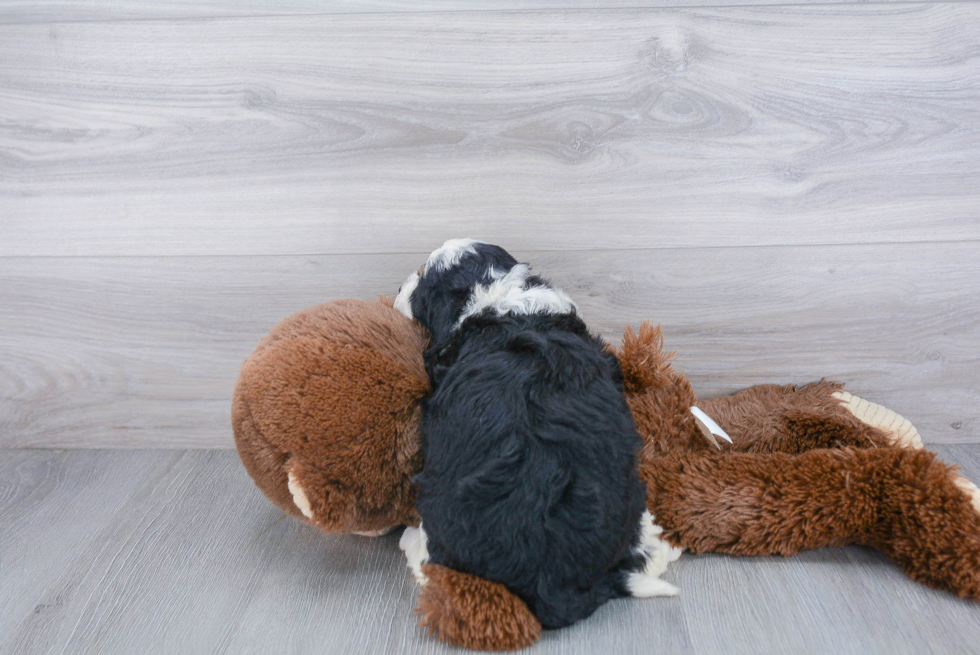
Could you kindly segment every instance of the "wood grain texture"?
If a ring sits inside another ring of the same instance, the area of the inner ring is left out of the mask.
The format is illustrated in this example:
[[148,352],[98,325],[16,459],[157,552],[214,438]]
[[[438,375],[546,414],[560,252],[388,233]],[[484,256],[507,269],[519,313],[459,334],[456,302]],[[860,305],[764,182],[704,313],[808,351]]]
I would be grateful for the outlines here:
[[976,66],[980,3],[942,3],[552,12],[453,12],[0,25],[0,230],[0,255],[238,255],[420,252],[446,235],[467,234],[537,250],[980,240],[980,67]]
[[62,615],[69,598],[91,593],[93,587],[81,588],[92,558],[105,555],[105,534],[122,517],[128,515],[127,506],[141,487],[167,473],[180,453],[161,452],[152,457],[135,451],[114,453],[108,456],[96,451],[3,451],[0,455],[0,612],[0,653],[42,653],[44,649],[14,648],[11,639],[24,625],[30,625],[38,638],[48,638],[48,619]]
[[[0,451],[0,522],[3,545],[0,575],[0,651],[7,653],[299,653],[389,653],[428,654],[457,652],[426,636],[414,623],[415,586],[397,547],[398,533],[378,539],[326,535],[281,514],[253,486],[234,453],[226,451],[7,451]],[[980,605],[913,583],[874,550],[849,548],[814,551],[788,558],[746,558],[684,555],[665,575],[682,590],[676,598],[611,601],[589,619],[565,630],[546,632],[534,653],[715,654],[851,653],[892,655],[971,652],[980,638]],[[980,446],[940,447],[947,460],[961,463],[969,476],[980,480]]]
[[[977,243],[876,245],[565,252],[514,251],[570,293],[592,328],[616,342],[625,326],[647,319],[663,322],[668,347],[678,350],[677,365],[689,375],[701,396],[722,395],[753,384],[803,382],[822,377],[847,381],[853,393],[890,407],[912,421],[927,442],[980,442],[980,274]],[[344,297],[371,298],[382,292],[394,293],[405,275],[424,261],[425,253],[410,255],[343,255],[314,257],[0,258],[0,429],[0,445],[7,447],[231,447],[230,400],[239,367],[261,337],[281,318],[310,305]]]
[[[623,9],[677,7],[846,3],[852,0],[546,0],[332,0],[328,3],[317,0],[210,0],[199,2],[192,0],[164,0],[148,3],[137,0],[98,0],[81,3],[62,0],[45,0],[27,3],[20,0],[0,0],[0,24],[163,19],[198,19],[220,17],[246,17],[280,15],[312,15],[362,13],[415,13],[475,11],[541,11],[597,9]],[[878,0],[882,2],[899,2],[904,0]]]

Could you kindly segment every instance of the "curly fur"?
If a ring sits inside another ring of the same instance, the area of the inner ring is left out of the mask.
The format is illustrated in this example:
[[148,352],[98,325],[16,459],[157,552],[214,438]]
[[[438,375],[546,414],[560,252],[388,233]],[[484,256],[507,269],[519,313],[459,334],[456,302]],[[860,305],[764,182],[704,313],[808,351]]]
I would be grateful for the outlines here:
[[[430,562],[504,584],[527,604],[544,628],[558,628],[584,618],[609,599],[641,589],[644,596],[651,590],[627,574],[644,569],[647,551],[638,547],[646,491],[638,476],[636,456],[641,444],[625,401],[619,364],[600,339],[590,334],[569,300],[498,247],[469,241],[464,252],[445,246],[433,254],[411,296],[412,315],[433,333],[433,347],[424,355],[434,391],[423,403],[423,470],[416,478],[419,511],[427,535]],[[445,258],[444,252],[452,252],[452,264],[430,265]]]

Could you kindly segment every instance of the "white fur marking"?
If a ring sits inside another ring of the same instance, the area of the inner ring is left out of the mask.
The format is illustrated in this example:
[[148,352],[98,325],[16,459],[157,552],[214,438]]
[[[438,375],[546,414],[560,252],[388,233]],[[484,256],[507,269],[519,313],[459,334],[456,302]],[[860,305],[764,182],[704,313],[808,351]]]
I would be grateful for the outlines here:
[[433,269],[437,271],[445,270],[457,264],[464,254],[477,252],[474,245],[482,242],[473,239],[449,239],[442,246],[431,253],[424,267],[424,272],[426,273]]
[[313,518],[311,507],[309,500],[305,493],[299,484],[295,475],[290,471],[287,476],[287,486],[292,495],[294,503],[300,510],[304,516],[309,519]]
[[649,576],[644,573],[638,573],[634,572],[629,574],[626,582],[626,586],[631,596],[638,598],[645,598],[659,596],[672,596],[679,594],[679,589],[675,586],[667,582],[656,577]]
[[411,320],[414,318],[411,308],[411,297],[419,283],[420,277],[417,272],[413,272],[406,279],[402,285],[396,298],[393,305],[395,309]]
[[400,538],[399,547],[405,554],[409,566],[418,584],[423,587],[428,580],[422,571],[422,567],[429,559],[426,533],[420,524],[420,528],[407,527]]
[[675,586],[660,579],[659,576],[665,572],[669,564],[677,560],[682,553],[683,549],[671,546],[660,538],[664,530],[655,524],[649,511],[645,511],[641,518],[640,542],[634,549],[635,553],[642,556],[647,560],[643,571],[631,573],[627,578],[626,585],[631,595],[635,597],[646,597],[678,594],[678,590]]
[[492,308],[498,314],[502,315],[510,312],[523,315],[538,314],[568,314],[576,309],[575,303],[561,290],[542,286],[524,287],[531,272],[527,264],[517,264],[504,275],[489,285],[477,285],[457,324],[461,324],[466,318],[479,313],[488,308]]

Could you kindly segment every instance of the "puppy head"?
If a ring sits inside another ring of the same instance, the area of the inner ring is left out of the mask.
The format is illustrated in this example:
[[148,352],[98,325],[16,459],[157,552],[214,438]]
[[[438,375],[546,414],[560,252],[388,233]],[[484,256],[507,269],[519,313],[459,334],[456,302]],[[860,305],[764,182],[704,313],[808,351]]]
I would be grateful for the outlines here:
[[424,265],[409,276],[400,288],[393,307],[408,317],[417,320],[431,332],[436,341],[441,341],[454,332],[472,296],[474,289],[481,285],[488,285],[504,276],[518,264],[517,260],[499,246],[468,239],[453,239],[446,242],[431,254]]

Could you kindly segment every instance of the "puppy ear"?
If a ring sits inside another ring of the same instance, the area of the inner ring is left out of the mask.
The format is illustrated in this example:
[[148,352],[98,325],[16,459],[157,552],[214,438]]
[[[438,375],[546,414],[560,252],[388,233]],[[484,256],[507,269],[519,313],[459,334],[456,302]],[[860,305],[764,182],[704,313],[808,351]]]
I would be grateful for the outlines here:
[[466,648],[481,650],[517,650],[533,644],[540,638],[542,627],[524,602],[501,584],[434,564],[427,564],[421,567],[427,581],[420,594],[417,611],[420,616],[420,625],[443,641]]
[[423,357],[427,374],[430,380],[432,388],[437,387],[458,357],[462,342],[458,332],[455,332],[439,341],[433,340],[425,351]]

